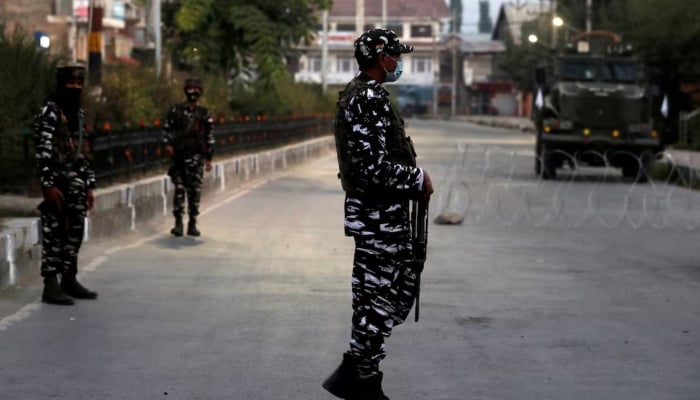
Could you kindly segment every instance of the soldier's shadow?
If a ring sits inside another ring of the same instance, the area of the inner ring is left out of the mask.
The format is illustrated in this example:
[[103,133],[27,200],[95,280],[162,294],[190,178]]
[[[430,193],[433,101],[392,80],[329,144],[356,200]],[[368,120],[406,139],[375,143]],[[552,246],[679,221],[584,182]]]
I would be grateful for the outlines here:
[[152,243],[159,247],[167,249],[173,249],[190,248],[202,245],[204,243],[201,239],[188,236],[176,237],[171,235],[167,235],[159,238],[153,241]]

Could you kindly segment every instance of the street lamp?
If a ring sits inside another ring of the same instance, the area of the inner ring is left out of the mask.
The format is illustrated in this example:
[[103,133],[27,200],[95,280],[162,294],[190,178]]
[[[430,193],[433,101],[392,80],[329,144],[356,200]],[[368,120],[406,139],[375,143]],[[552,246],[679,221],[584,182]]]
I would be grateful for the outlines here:
[[552,19],[552,24],[556,27],[560,27],[564,25],[564,22],[562,18],[557,16]]
[[533,34],[530,34],[528,37],[528,41],[533,44],[538,42],[538,38],[537,35]]
[[47,36],[42,36],[40,39],[39,44],[41,48],[48,49],[50,46],[50,38]]

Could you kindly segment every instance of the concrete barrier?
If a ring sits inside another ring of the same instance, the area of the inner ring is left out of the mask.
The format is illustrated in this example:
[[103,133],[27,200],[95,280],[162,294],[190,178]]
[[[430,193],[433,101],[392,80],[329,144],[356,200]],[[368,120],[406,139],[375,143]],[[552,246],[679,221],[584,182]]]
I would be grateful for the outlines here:
[[[90,240],[107,237],[136,230],[154,218],[161,218],[170,214],[172,210],[173,187],[168,176],[162,175],[142,180],[101,189],[95,191],[95,204],[88,217],[85,232],[85,246],[89,246]],[[334,137],[324,137],[271,150],[234,157],[214,163],[212,172],[205,174],[202,191],[204,195],[211,192],[233,190],[245,183],[318,157],[335,150]],[[38,277],[41,250],[40,245],[40,226],[38,218],[20,218],[6,221],[0,233],[0,290]]]

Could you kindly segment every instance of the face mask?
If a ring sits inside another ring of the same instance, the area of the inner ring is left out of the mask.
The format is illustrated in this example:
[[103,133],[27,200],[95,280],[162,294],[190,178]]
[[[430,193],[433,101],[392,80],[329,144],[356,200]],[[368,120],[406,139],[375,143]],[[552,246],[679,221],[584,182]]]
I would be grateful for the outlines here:
[[76,88],[69,88],[63,87],[58,93],[57,103],[68,120],[68,124],[69,128],[72,132],[77,131],[79,123],[78,120],[78,114],[80,107],[82,89]]
[[395,59],[395,58],[388,56],[390,58],[396,62],[396,67],[394,71],[392,72],[388,72],[384,67],[385,73],[385,82],[394,82],[398,80],[401,76],[403,71],[403,61]]
[[200,98],[201,94],[199,91],[195,90],[191,91],[186,91],[185,93],[188,101],[194,102],[198,100]]

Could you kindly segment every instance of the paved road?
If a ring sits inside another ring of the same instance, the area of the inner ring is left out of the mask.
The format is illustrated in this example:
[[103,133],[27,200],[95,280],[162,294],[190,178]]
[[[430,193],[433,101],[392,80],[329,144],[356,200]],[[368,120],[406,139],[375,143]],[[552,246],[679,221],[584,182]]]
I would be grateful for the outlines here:
[[[470,214],[475,210],[516,210],[525,203],[534,216],[545,216],[561,202],[571,209],[586,209],[595,188],[596,210],[607,217],[621,215],[618,200],[628,198],[633,184],[619,181],[601,184],[593,170],[566,184],[537,181],[532,175],[532,137],[522,133],[446,122],[410,121],[411,132],[424,164],[441,187],[430,208],[434,215],[451,208],[469,212],[463,226],[431,225],[429,255],[423,282],[421,321],[398,327],[388,342],[389,357],[384,363],[386,393],[393,399],[488,400],[599,399],[698,400],[700,393],[700,265],[696,231],[625,223],[605,225],[590,223],[573,226],[558,218],[544,225],[526,217],[509,224],[494,216],[477,218]],[[38,296],[39,286],[28,287],[0,300],[5,305],[0,326],[0,399],[268,399],[317,400],[333,398],[320,388],[320,381],[335,367],[347,345],[349,325],[351,241],[341,235],[341,194],[335,174],[335,158],[330,156],[233,194],[209,198],[201,222],[204,237],[198,240],[168,237],[166,224],[112,241],[90,244],[83,255],[85,283],[101,292],[99,301],[81,301],[74,307],[59,307],[30,302],[19,312],[9,311],[10,306]],[[468,161],[452,168],[461,144],[516,152],[505,163],[491,163],[488,174],[471,167],[485,152],[469,153]],[[448,187],[468,188],[457,195],[444,193]],[[648,186],[633,193],[651,193],[664,189]],[[495,197],[486,194],[494,187],[505,188]]]

